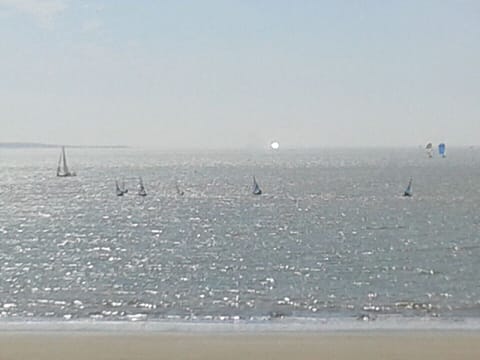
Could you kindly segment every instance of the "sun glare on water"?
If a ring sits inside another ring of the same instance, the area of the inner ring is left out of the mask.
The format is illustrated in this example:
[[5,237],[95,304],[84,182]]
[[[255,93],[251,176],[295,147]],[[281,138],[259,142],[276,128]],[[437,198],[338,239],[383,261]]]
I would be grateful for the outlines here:
[[277,142],[275,141],[270,144],[270,145],[273,150],[275,150],[279,149],[280,144]]

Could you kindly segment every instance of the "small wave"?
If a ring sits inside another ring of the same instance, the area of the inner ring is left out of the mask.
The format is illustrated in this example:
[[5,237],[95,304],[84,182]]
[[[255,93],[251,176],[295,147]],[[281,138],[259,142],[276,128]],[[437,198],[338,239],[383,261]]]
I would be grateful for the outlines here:
[[199,332],[221,333],[228,332],[320,332],[357,331],[399,331],[422,330],[445,331],[480,331],[480,318],[455,318],[445,319],[429,317],[406,318],[402,316],[374,316],[366,314],[351,318],[307,318],[289,317],[273,319],[261,317],[243,320],[238,317],[215,317],[207,319],[200,319],[188,320],[176,318],[169,320],[155,321],[147,320],[144,314],[133,314],[121,321],[111,321],[101,320],[101,316],[93,316],[87,320],[70,320],[72,316],[66,316],[61,320],[50,321],[33,319],[12,321],[0,320],[0,331],[71,331],[90,332],[94,331],[111,332],[130,332],[134,331],[155,332]]

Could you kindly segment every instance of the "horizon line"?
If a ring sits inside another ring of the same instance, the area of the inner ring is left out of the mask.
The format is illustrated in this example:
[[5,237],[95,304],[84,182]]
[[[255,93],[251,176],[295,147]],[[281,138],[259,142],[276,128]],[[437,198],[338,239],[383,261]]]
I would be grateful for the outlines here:
[[[69,144],[63,145],[38,142],[0,142],[0,148],[8,148],[12,149],[19,148],[60,148],[63,146],[67,148],[88,149],[132,149],[149,150],[172,151],[234,151],[257,150],[265,150],[274,152],[278,152],[284,150],[309,150],[332,149],[408,149],[417,148],[425,149],[425,145],[421,144],[413,145],[343,145],[293,146],[283,145],[277,151],[268,146],[227,146],[209,147],[201,146],[169,147],[158,147],[147,145],[91,145]],[[448,145],[448,148],[470,148],[479,147],[480,145],[453,144],[455,145]]]

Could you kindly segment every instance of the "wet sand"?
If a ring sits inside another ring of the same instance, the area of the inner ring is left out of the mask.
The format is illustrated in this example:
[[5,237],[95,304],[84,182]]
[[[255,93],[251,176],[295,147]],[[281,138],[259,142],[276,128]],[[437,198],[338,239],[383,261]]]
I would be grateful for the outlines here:
[[71,360],[90,359],[114,360],[193,359],[260,359],[290,360],[315,359],[402,360],[449,359],[476,360],[480,359],[480,331],[452,332],[444,331],[432,332],[422,331],[374,333],[370,332],[330,333],[240,333],[214,334],[148,333],[64,332],[7,332],[0,332],[0,360],[24,360],[28,359],[45,360],[67,359]]

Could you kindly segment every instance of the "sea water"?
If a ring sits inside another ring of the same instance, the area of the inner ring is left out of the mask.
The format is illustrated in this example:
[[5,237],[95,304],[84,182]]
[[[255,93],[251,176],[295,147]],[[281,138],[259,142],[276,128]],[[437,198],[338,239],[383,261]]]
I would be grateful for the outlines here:
[[[318,150],[165,152],[134,149],[67,149],[68,164],[79,176],[59,179],[55,175],[59,149],[0,149],[0,327],[30,327],[34,323],[79,327],[89,324],[111,329],[133,321],[145,328],[179,328],[201,326],[240,324],[244,328],[299,329],[420,326],[447,328],[454,326],[480,328],[480,211],[480,152],[475,149],[450,149],[447,158],[428,158],[423,149],[330,149]],[[254,174],[264,193],[259,197],[251,194]],[[115,179],[130,190],[120,198],[115,193]],[[413,198],[401,196],[411,176],[413,180]],[[140,176],[149,195],[141,197],[136,194]],[[177,195],[176,184],[185,192]]]

